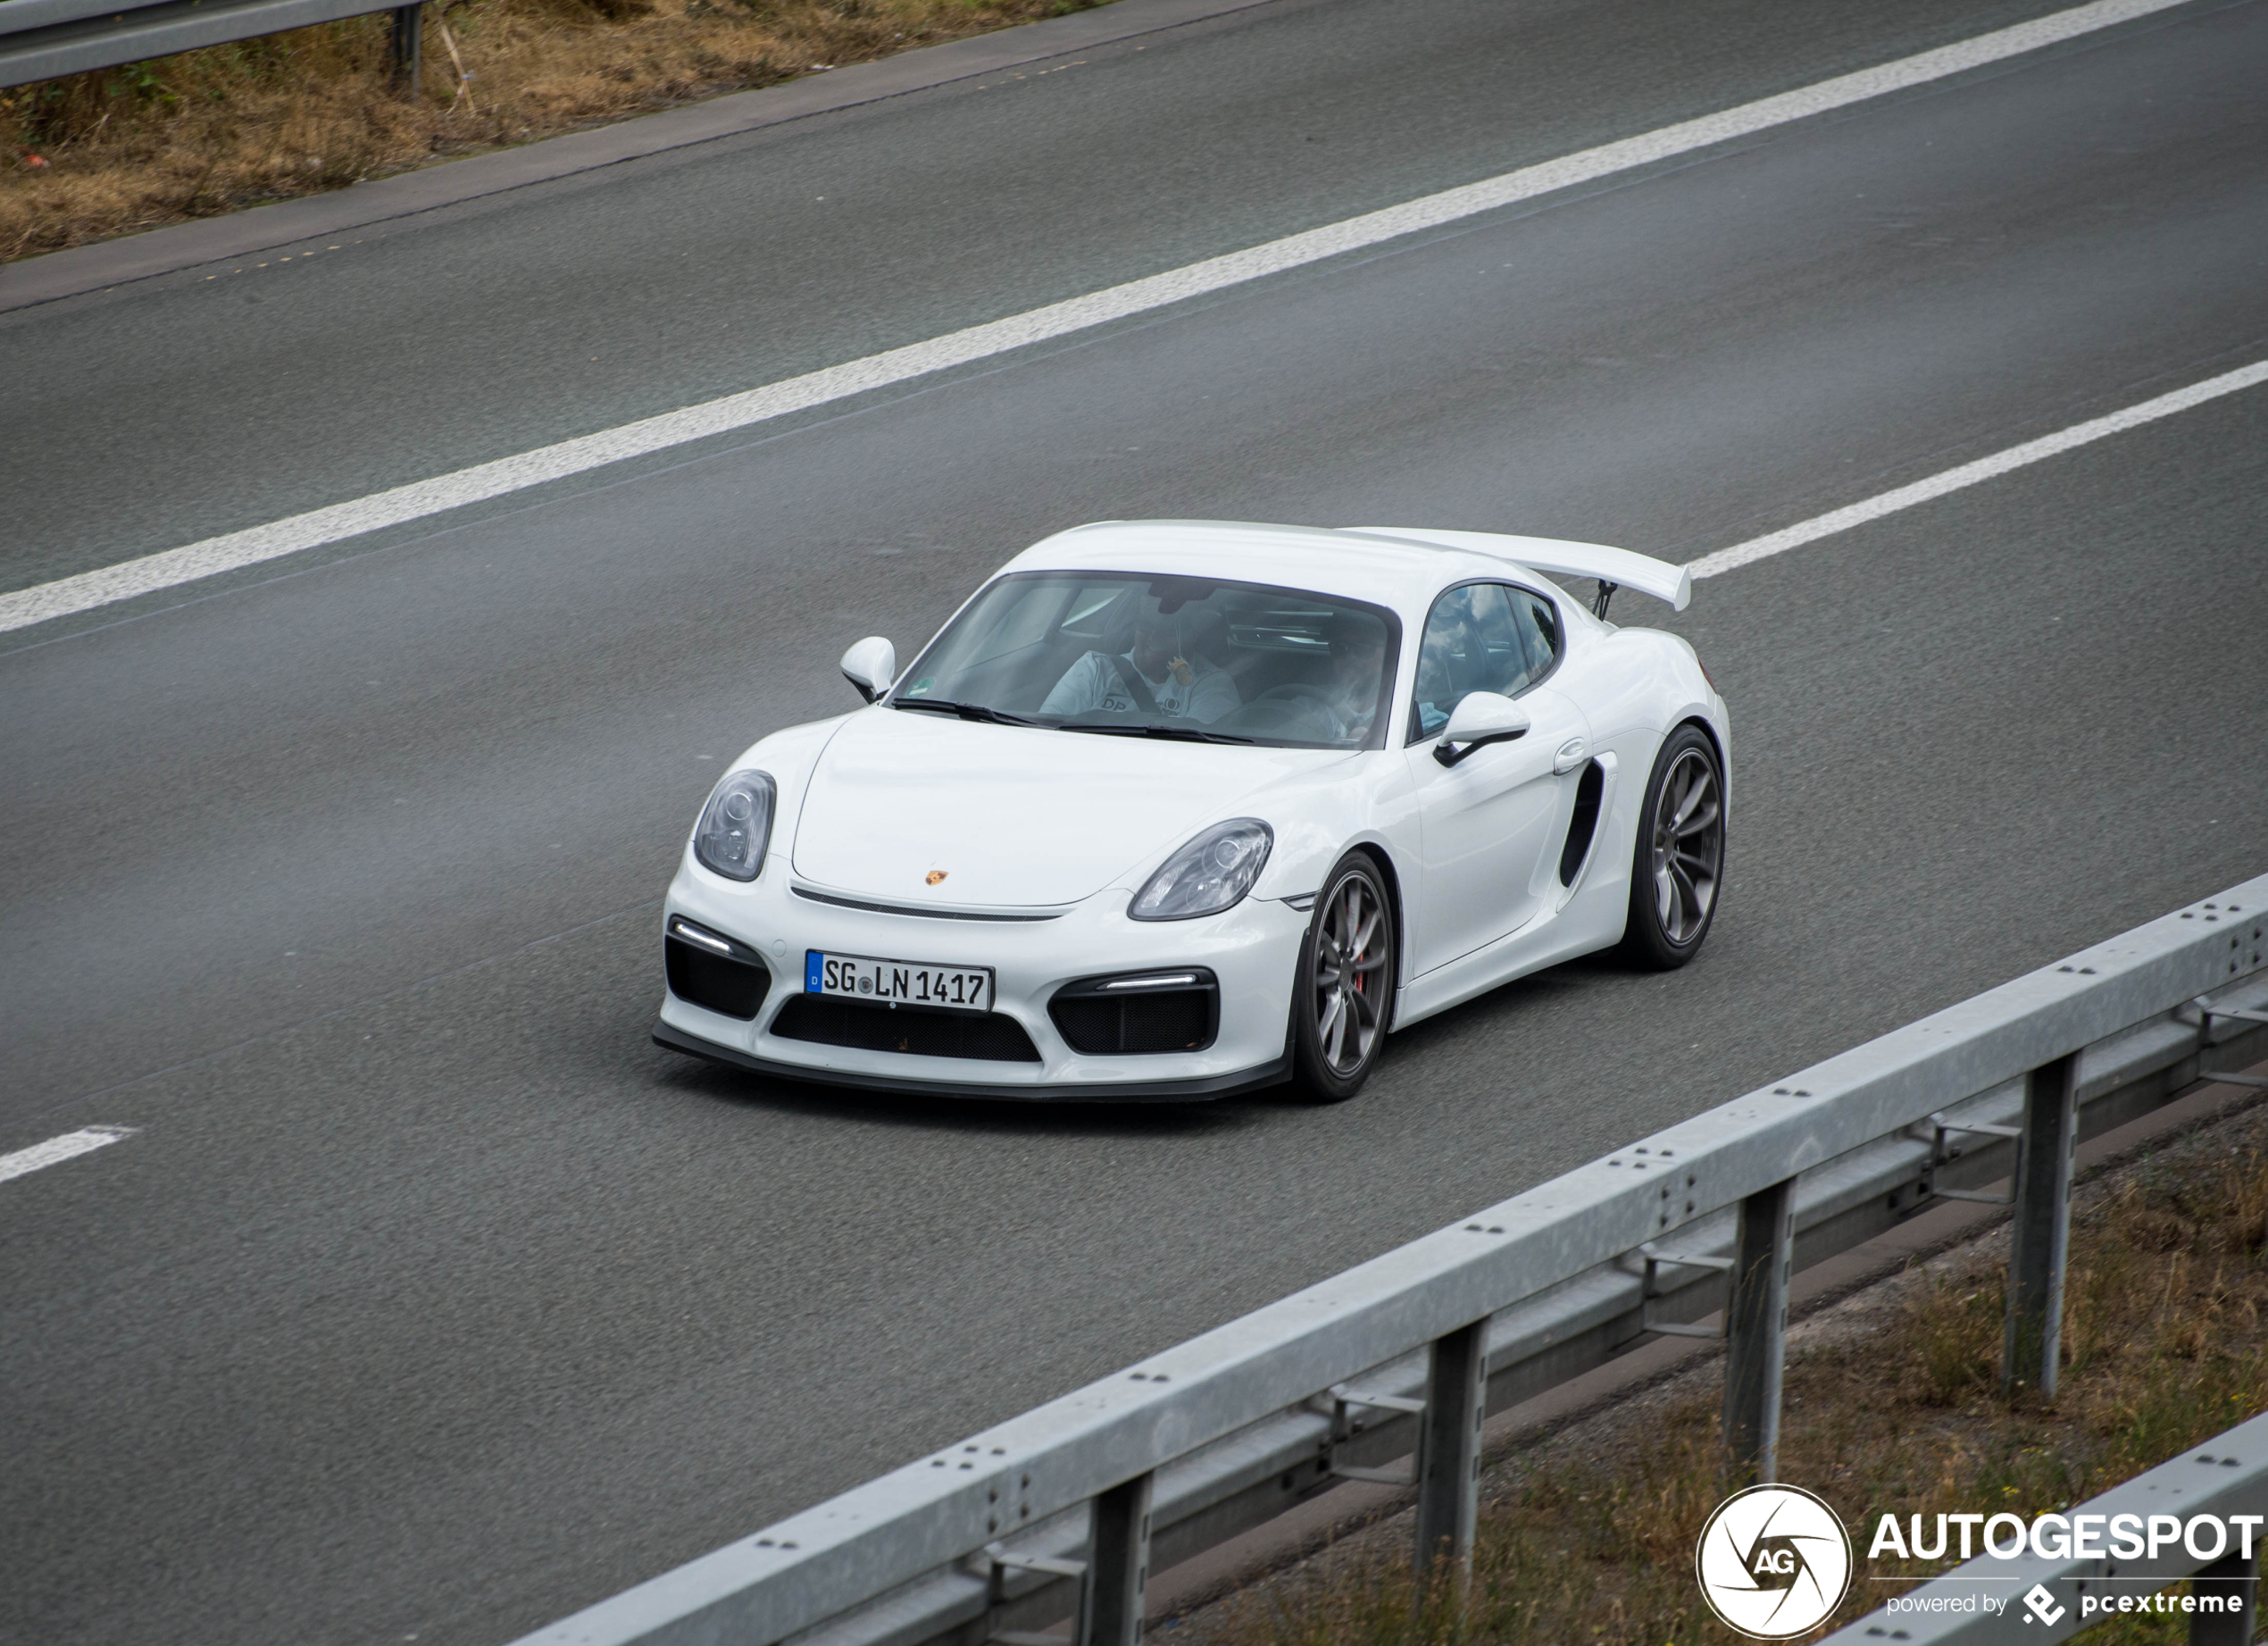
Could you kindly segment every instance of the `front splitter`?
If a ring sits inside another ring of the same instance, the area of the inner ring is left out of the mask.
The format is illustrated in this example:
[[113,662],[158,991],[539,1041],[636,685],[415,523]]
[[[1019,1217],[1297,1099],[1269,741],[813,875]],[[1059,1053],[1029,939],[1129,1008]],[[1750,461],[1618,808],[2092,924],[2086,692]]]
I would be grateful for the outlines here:
[[1139,1082],[1007,1085],[898,1078],[856,1072],[816,1069],[768,1059],[700,1038],[657,1018],[651,1033],[656,1045],[732,1067],[800,1082],[911,1095],[1034,1102],[1184,1102],[1214,1100],[1283,1083],[1290,1078],[1288,1054],[1253,1068],[1214,1076]]

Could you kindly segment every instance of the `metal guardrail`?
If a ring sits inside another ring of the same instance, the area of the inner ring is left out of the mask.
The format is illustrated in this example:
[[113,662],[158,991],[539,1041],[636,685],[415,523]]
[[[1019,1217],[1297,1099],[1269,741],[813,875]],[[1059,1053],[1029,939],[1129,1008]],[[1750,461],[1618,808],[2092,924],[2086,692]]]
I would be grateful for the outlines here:
[[382,11],[393,13],[392,56],[396,82],[415,96],[421,53],[421,5],[373,4],[370,0],[0,0],[0,87],[12,87]]
[[[2245,1423],[2055,1517],[2066,1523],[2054,1531],[2064,1556],[2042,1556],[2030,1548],[2008,1558],[1980,1557],[1909,1592],[1896,1613],[1883,1608],[1829,1636],[1822,1646],[1959,1646],[2010,1640],[2010,1614],[2018,1617],[2026,1643],[2061,1641],[2104,1623],[2134,1617],[2116,1608],[2122,1598],[2130,1604],[2185,1578],[2193,1580],[2193,1600],[2213,1600],[2214,1609],[2188,1609],[2191,1646],[2252,1646],[2256,1620],[2261,1520],[2268,1518],[2268,1415]],[[2223,1522],[2220,1543],[2210,1556],[2193,1553],[2185,1529],[2199,1516]],[[2104,1547],[2122,1516],[2133,1516],[2132,1559]],[[2090,1540],[2099,1552],[2072,1555],[2071,1532],[2083,1516],[2101,1516]],[[2255,1524],[2232,1536],[2225,1524],[2236,1516],[2251,1516]],[[2022,1597],[2039,1590],[2041,1603],[2027,1607]]]
[[[1940,1012],[1677,1125],[767,1528],[526,1637],[522,1646],[713,1643],[882,1646],[1010,1641],[1070,1617],[1080,1646],[1134,1646],[1147,1574],[1233,1537],[1346,1479],[1391,1480],[1416,1488],[1418,1549],[1430,1568],[1455,1575],[1470,1563],[1482,1419],[1669,1332],[1726,1338],[1724,1435],[1736,1467],[1769,1479],[1775,1462],[1788,1281],[1793,1270],[1856,1245],[1944,1199],[1991,1199],[2013,1206],[2008,1374],[2054,1389],[2072,1153],[2078,1141],[2136,1119],[2205,1079],[2268,1057],[2268,876],[2263,876]],[[1722,1309],[1722,1328],[1693,1324]]]

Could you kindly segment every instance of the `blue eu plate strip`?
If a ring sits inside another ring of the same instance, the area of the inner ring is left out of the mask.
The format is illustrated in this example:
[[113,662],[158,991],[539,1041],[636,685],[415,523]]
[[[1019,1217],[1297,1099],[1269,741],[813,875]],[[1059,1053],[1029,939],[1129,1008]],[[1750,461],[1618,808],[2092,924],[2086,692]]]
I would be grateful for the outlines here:
[[806,950],[805,992],[821,992],[823,957],[821,951]]

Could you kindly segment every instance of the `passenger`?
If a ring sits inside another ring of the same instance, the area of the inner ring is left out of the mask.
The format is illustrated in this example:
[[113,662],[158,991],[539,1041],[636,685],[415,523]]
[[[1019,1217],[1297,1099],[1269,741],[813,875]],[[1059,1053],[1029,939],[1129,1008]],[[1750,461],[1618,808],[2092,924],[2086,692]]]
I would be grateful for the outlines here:
[[1342,623],[1330,639],[1333,676],[1322,704],[1332,717],[1338,740],[1357,743],[1368,738],[1379,703],[1386,643],[1382,629],[1374,622],[1349,622]]
[[1166,718],[1187,718],[1209,724],[1239,706],[1242,699],[1230,675],[1201,657],[1193,660],[1183,654],[1176,621],[1154,614],[1137,620],[1131,650],[1115,656],[1090,650],[1063,673],[1041,706],[1042,715],[1071,718],[1088,713],[1128,714],[1151,710]]

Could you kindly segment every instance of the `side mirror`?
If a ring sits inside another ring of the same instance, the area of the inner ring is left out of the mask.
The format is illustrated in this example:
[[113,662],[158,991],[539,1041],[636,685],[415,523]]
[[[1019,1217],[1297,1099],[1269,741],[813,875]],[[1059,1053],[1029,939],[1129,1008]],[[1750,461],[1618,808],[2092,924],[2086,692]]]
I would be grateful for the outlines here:
[[857,689],[867,703],[871,704],[888,689],[897,673],[894,645],[888,639],[876,636],[861,639],[847,649],[841,659],[840,669],[845,678]]
[[1433,750],[1434,756],[1443,766],[1453,766],[1485,745],[1513,740],[1525,736],[1530,726],[1530,717],[1515,702],[1501,695],[1484,691],[1468,692],[1454,710]]

